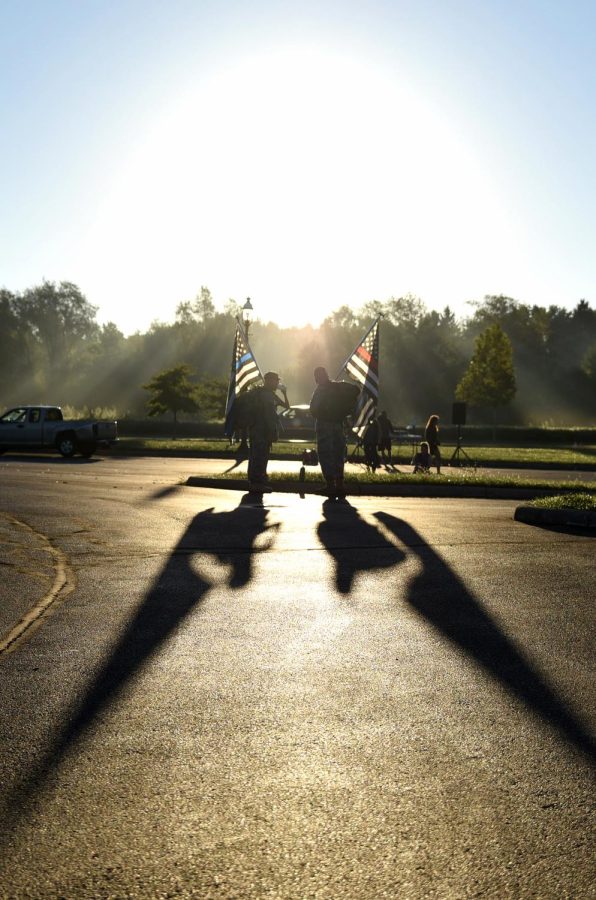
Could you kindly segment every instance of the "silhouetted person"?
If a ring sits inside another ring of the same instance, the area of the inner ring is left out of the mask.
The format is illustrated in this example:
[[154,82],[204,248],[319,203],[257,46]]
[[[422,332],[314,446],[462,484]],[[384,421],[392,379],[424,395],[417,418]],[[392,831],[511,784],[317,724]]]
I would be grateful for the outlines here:
[[439,438],[439,416],[433,413],[429,418],[425,428],[424,437],[429,446],[430,454],[434,459],[438,475],[440,474],[441,462],[441,455],[439,447],[440,443]]
[[429,445],[425,440],[420,445],[420,450],[415,455],[413,459],[414,470],[413,471],[414,474],[421,473],[428,473],[430,470],[430,466],[432,462]]
[[369,420],[369,422],[365,429],[362,442],[366,465],[374,472],[381,464],[377,448],[379,441],[379,427],[377,419],[374,417]]
[[289,408],[286,391],[283,385],[280,389],[284,393],[283,400],[276,392],[281,380],[276,372],[267,372],[264,377],[264,385],[251,390],[251,409],[253,420],[249,428],[249,452],[248,471],[249,491],[259,493],[270,491],[271,487],[267,475],[267,468],[272,444],[278,437],[278,422],[276,409],[278,405]]
[[345,498],[344,467],[346,452],[346,443],[344,429],[344,414],[335,409],[332,385],[337,383],[331,381],[325,367],[317,367],[314,371],[316,386],[310,402],[310,411],[315,421],[318,456],[327,487],[327,493],[329,497]]
[[[377,418],[379,432],[378,449],[381,455],[383,461],[391,465],[391,459],[392,437],[393,425],[387,415],[386,411],[382,409]],[[387,453],[387,459],[384,458]]]

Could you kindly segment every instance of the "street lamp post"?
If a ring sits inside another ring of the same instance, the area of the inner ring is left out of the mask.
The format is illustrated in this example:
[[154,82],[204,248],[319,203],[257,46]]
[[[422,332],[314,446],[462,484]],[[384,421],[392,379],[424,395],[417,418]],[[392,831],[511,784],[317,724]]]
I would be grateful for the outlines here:
[[253,307],[251,303],[250,297],[247,297],[246,301],[242,308],[243,312],[243,326],[248,339],[249,331],[252,319]]

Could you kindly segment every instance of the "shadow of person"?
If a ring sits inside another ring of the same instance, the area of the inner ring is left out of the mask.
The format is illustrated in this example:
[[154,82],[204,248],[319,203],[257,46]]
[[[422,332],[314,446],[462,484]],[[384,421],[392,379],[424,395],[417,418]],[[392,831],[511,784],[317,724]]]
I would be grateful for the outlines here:
[[317,534],[320,541],[335,562],[335,577],[337,590],[343,594],[349,594],[352,588],[354,578],[357,572],[391,567],[400,563],[405,559],[405,554],[382,535],[380,531],[361,517],[355,507],[348,503],[326,500],[322,505],[323,517],[317,528]]
[[247,492],[241,497],[240,501],[240,505],[263,507],[264,506],[263,499],[263,494],[254,492]]
[[501,629],[453,571],[410,524],[383,512],[377,512],[375,517],[420,559],[422,569],[409,585],[408,602],[442,634],[466,653],[522,701],[536,714],[553,727],[578,749],[592,759],[596,759],[596,744],[588,731],[557,696],[554,691]]
[[[267,526],[268,509],[239,507],[231,511],[215,512],[213,508],[203,511],[196,516],[169,555],[167,561],[89,685],[82,698],[65,716],[65,725],[55,736],[47,752],[4,799],[3,808],[4,835],[8,841],[8,825],[16,823],[27,804],[43,786],[50,774],[58,768],[65,755],[83,735],[102,711],[112,706],[125,686],[133,679],[151,656],[155,655],[191,613],[202,604],[213,584],[197,573],[195,562],[205,556],[212,556],[230,566],[228,586],[237,589],[247,584],[252,578],[252,558],[257,549],[255,544],[261,534],[274,526]],[[272,542],[271,538],[258,549],[267,550]],[[0,835],[0,847],[5,839]]]
[[226,469],[225,469],[223,474],[227,474],[231,472],[235,469],[239,467],[246,457],[241,455],[238,455],[230,466]]
[[[199,527],[195,528],[196,518],[179,545],[183,551],[188,546],[188,552],[209,554],[230,567],[229,587],[235,589],[243,587],[251,580],[254,553],[270,550],[275,534],[280,524],[267,524],[269,510],[264,507],[262,496],[246,494],[241,499],[238,507],[232,511],[215,513],[211,509],[199,515],[211,514],[207,528],[205,519],[201,520]],[[267,539],[260,541],[258,549],[255,544],[260,535],[268,533]]]

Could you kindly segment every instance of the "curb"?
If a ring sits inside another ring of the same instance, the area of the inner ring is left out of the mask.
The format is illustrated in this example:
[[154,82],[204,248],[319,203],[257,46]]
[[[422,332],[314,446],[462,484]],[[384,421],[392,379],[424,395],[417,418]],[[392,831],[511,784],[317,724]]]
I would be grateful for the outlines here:
[[525,506],[518,506],[514,514],[514,519],[527,524],[542,525],[571,526],[589,528],[596,528],[596,510],[558,509],[553,509]]
[[[348,496],[422,497],[476,499],[530,500],[540,496],[559,495],[565,491],[560,488],[532,488],[509,486],[490,486],[433,484],[366,484],[346,482]],[[225,479],[206,476],[189,476],[185,483],[187,486],[202,487],[215,487],[224,490],[236,490],[248,492],[247,479]],[[324,495],[324,484],[320,482],[273,481],[271,493],[288,493]],[[519,507],[523,509],[534,509],[530,507]]]

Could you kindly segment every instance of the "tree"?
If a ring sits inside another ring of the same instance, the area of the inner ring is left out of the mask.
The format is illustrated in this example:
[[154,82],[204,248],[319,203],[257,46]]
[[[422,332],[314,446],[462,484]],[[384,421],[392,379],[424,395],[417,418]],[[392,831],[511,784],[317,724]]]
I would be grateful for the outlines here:
[[581,368],[585,375],[596,385],[596,341],[587,350],[583,358]]
[[199,408],[197,397],[197,388],[189,379],[193,372],[192,368],[186,363],[173,368],[164,370],[153,377],[143,388],[150,392],[151,396],[147,403],[147,408],[149,416],[163,415],[170,411],[173,412],[174,422],[174,430],[176,430],[178,412],[196,412]]
[[[27,366],[27,360],[23,358],[23,343],[24,331],[20,324],[18,316],[15,311],[16,297],[6,289],[0,289],[0,382],[4,392],[8,382],[13,378],[23,379]],[[6,402],[3,397],[3,405]]]
[[476,338],[475,350],[467,370],[456,388],[456,399],[467,402],[472,406],[489,407],[493,408],[493,427],[496,420],[496,409],[511,402],[516,392],[516,384],[513,363],[512,345],[508,337],[498,323],[494,323]]
[[333,312],[324,320],[323,325],[333,328],[352,328],[355,324],[355,316],[352,308],[347,305],[343,305]]
[[216,313],[215,307],[210,290],[205,286],[201,286],[200,291],[193,301],[181,301],[176,308],[175,318],[178,325],[189,325],[195,323],[204,323],[212,319]]
[[239,303],[232,298],[229,298],[225,303],[223,308],[223,312],[226,316],[230,316],[236,319],[241,313],[241,307]]
[[90,341],[98,335],[99,327],[95,321],[97,308],[89,303],[75,284],[63,281],[58,285],[52,282],[44,281],[41,285],[27,290],[18,298],[18,315],[28,327],[52,365],[62,361],[69,356],[74,344],[79,341]]
[[199,321],[205,321],[212,318],[215,314],[215,308],[210,290],[205,286],[201,286],[200,291],[193,303],[193,307],[196,315]]
[[177,305],[175,316],[176,324],[187,326],[195,322],[195,318],[193,314],[192,303],[189,301],[183,301]]
[[426,310],[424,303],[415,295],[409,293],[399,298],[392,297],[385,303],[385,315],[388,321],[398,326],[416,327]]
[[200,401],[201,410],[205,418],[223,418],[225,414],[228,387],[228,383],[224,379],[216,378],[204,378],[199,383],[197,387],[197,397]]

